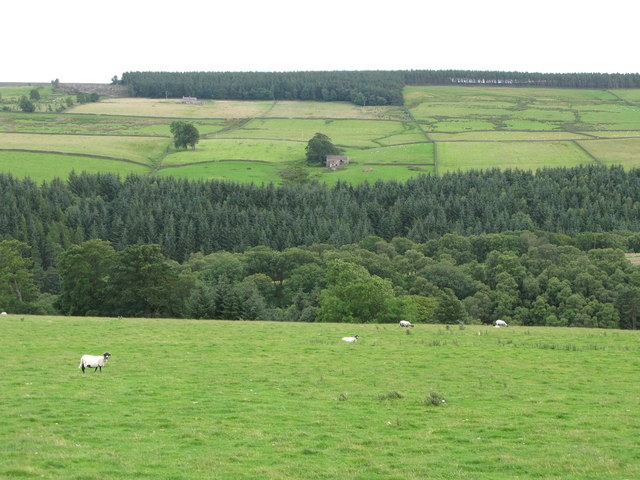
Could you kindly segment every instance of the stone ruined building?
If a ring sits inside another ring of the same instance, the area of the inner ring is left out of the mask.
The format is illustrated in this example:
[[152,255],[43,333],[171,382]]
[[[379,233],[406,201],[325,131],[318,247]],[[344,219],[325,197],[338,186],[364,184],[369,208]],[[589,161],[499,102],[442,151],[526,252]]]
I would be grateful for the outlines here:
[[335,170],[339,167],[349,164],[349,156],[330,155],[326,155],[326,167]]

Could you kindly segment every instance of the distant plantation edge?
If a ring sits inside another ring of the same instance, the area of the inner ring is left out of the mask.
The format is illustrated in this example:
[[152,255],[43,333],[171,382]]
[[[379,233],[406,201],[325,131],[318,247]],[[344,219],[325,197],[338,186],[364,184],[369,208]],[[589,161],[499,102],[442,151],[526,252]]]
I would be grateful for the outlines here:
[[613,74],[591,73],[557,74],[486,71],[443,70],[409,70],[405,71],[327,71],[305,72],[124,72],[120,80],[114,79],[114,83],[118,83],[127,87],[132,96],[159,98],[174,98],[186,96],[214,99],[267,100],[347,101],[360,105],[402,105],[402,87],[409,85],[491,85],[574,88],[640,88],[640,74]]

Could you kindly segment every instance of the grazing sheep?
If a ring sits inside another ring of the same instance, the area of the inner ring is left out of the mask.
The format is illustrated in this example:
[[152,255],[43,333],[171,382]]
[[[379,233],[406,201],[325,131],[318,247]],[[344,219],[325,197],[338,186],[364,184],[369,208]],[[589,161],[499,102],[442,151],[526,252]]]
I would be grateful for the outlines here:
[[499,320],[501,319],[497,320],[496,319],[495,325],[501,327],[508,327],[508,324],[503,320]]
[[103,367],[111,355],[110,353],[106,352],[104,354],[99,356],[87,355],[83,355],[80,360],[80,364],[78,368],[81,368],[83,373],[85,372],[85,368],[94,368],[94,372]]
[[0,315],[7,315],[7,312],[3,311],[1,313],[0,311]]
[[344,337],[342,339],[343,341],[353,343],[357,341],[359,337],[358,335],[354,335],[356,336]]
[[411,322],[405,320],[401,320],[399,323],[400,326],[403,327],[414,327],[414,325],[410,323]]

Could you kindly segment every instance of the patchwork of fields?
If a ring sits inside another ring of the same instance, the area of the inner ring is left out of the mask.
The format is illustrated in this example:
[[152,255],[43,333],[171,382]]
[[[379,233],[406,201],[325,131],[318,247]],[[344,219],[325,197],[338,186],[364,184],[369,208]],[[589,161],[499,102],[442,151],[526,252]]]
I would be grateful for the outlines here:
[[[640,401],[636,378],[639,367],[638,332],[570,328],[466,326],[418,325],[408,333],[396,325],[368,325],[152,319],[109,319],[7,315],[0,322],[1,339],[12,348],[0,349],[2,403],[0,409],[0,479],[26,478],[96,480],[227,478],[242,479],[438,479],[465,480],[488,478],[495,480],[531,479],[586,480],[640,478],[637,457]],[[77,369],[81,354],[101,354],[107,350],[113,355],[101,373]],[[359,334],[359,343],[345,344],[340,337]]]
[[[317,132],[327,135],[350,156],[351,164],[334,171],[321,168],[307,168],[308,177],[331,184],[340,181],[355,183],[385,179],[405,180],[417,175],[490,168],[536,169],[546,167],[568,167],[583,164],[620,164],[627,168],[640,166],[640,90],[617,91],[492,87],[413,86],[405,88],[405,107],[360,107],[353,104],[292,101],[206,101],[200,104],[186,105],[175,99],[106,98],[99,102],[77,105],[60,112],[19,113],[6,106],[0,114],[0,171],[41,181],[57,176],[66,177],[71,170],[114,172],[124,176],[130,173],[145,173],[193,179],[226,179],[241,182],[282,182],[281,172],[292,166],[305,167],[305,144]],[[174,119],[185,119],[194,123],[202,135],[195,150],[176,151],[170,138],[169,125]],[[0,87],[3,102],[22,93],[18,87]]]

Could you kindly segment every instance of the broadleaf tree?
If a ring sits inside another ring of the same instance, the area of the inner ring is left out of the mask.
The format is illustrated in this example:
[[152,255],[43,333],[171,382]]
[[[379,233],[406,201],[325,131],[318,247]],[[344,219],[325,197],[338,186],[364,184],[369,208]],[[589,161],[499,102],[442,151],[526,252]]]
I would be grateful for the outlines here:
[[177,120],[170,123],[170,130],[174,138],[174,144],[177,149],[183,148],[187,149],[189,146],[195,150],[195,144],[199,142],[200,136],[199,132],[195,126],[191,123]]
[[396,297],[391,281],[371,274],[362,266],[340,260],[334,260],[329,265],[327,272],[328,288],[320,293],[319,307],[317,320],[327,322],[369,323],[380,322],[394,322],[404,319],[415,321],[416,315],[415,308],[408,298]]

